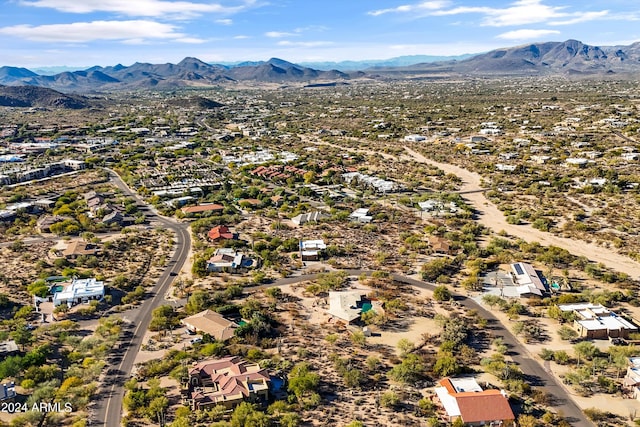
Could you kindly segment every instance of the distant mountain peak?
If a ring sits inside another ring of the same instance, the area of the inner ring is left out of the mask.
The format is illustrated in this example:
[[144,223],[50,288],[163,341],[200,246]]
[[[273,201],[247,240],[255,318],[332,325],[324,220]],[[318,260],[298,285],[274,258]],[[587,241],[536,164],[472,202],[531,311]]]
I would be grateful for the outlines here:
[[[563,42],[550,42],[532,43],[498,49],[481,54],[452,57],[417,56],[392,58],[388,60],[372,61],[346,61],[339,63],[297,64],[275,57],[266,61],[246,62],[224,65],[206,63],[196,57],[186,57],[176,64],[154,64],[137,62],[129,66],[118,65],[105,67],[96,66],[83,70],[69,70],[51,75],[40,75],[24,68],[10,67],[0,67],[0,84],[15,86],[20,85],[40,86],[67,92],[154,88],[158,90],[185,87],[215,86],[246,81],[285,84],[326,85],[363,77],[376,78],[380,77],[404,79],[417,74],[440,74],[444,76],[461,76],[470,75],[487,77],[495,76],[582,75],[605,75],[630,76],[640,73],[640,41],[627,46],[592,46],[577,40],[570,39]],[[339,70],[355,70],[347,73]]]

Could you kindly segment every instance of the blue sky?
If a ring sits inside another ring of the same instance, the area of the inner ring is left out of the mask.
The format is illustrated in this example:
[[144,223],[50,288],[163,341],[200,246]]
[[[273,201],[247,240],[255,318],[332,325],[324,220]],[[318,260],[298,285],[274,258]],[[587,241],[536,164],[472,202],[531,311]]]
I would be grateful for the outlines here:
[[640,40],[640,3],[636,0],[524,0],[506,1],[484,0],[190,0],[0,0],[0,65],[33,67],[52,66],[129,65],[136,61],[157,63],[176,62],[187,56],[194,56],[208,62],[259,60],[277,57],[294,62],[381,59],[405,55],[453,55],[482,52],[496,48],[538,41],[560,41],[576,39],[595,45],[628,44]]

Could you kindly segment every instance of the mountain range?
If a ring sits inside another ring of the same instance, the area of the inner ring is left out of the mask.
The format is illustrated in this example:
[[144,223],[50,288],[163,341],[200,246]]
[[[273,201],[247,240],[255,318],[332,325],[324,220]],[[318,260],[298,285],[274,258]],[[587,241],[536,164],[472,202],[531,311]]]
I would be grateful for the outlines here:
[[[576,40],[568,40],[564,42],[544,42],[499,49],[460,60],[456,59],[437,62],[420,62],[398,67],[398,62],[391,60],[392,67],[383,62],[362,71],[345,72],[334,69],[324,70],[291,63],[281,59],[273,58],[267,61],[239,63],[234,66],[206,63],[196,58],[188,57],[176,64],[160,64],[136,63],[130,66],[119,65],[104,67],[95,66],[85,70],[67,71],[52,75],[41,75],[27,69],[7,66],[0,67],[0,84],[11,86],[37,86],[65,92],[89,93],[124,89],[128,90],[147,89],[167,90],[176,88],[235,84],[242,82],[289,84],[306,84],[310,86],[342,84],[358,78],[403,78],[428,75],[475,76],[530,76],[553,75],[601,76],[614,74],[623,76],[640,72],[640,42],[625,46],[591,46]],[[411,62],[434,58],[417,55]]]

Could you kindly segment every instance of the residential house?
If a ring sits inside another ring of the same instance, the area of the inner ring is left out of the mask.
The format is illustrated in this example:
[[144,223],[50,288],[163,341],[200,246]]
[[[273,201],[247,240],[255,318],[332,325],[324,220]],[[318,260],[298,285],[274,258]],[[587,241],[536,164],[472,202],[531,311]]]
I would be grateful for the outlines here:
[[34,205],[42,209],[53,209],[55,205],[55,201],[51,199],[46,198],[42,198],[33,202]]
[[633,398],[640,401],[640,357],[631,357],[628,359],[629,363],[626,374],[624,378],[623,385],[630,390]]
[[258,199],[252,198],[248,198],[250,199],[241,199],[238,201],[238,205],[242,207],[249,207],[253,209],[256,209],[262,206],[262,202]]
[[341,175],[344,181],[351,185],[362,185],[371,188],[380,193],[388,193],[397,191],[401,189],[401,186],[395,182],[383,179],[358,172],[350,172]]
[[77,170],[81,170],[85,169],[87,165],[84,161],[71,159],[64,159],[63,162],[64,166],[75,171]]
[[222,213],[224,209],[223,205],[216,204],[210,203],[212,204],[205,204],[193,206],[183,207],[181,210],[185,215],[198,214],[207,212]]
[[408,135],[404,137],[404,140],[408,142],[421,142],[426,140],[426,137],[421,135],[414,134],[412,135]]
[[106,215],[102,218],[101,223],[107,225],[116,224],[122,226],[133,223],[133,218],[125,216],[120,212],[115,210],[114,211]]
[[437,236],[430,236],[429,240],[432,251],[437,254],[450,254],[451,252],[450,244],[447,240]]
[[471,136],[469,140],[472,143],[484,143],[489,141],[489,139],[487,137],[483,136]]
[[367,208],[361,208],[357,209],[348,216],[351,221],[363,223],[370,223],[373,219],[373,217],[369,215],[369,209]]
[[567,158],[565,161],[566,164],[578,167],[583,167],[587,165],[588,164],[588,160],[584,158]]
[[238,273],[244,271],[253,266],[253,260],[242,253],[237,251],[232,248],[220,248],[215,251],[214,256],[209,259],[207,263],[207,270],[211,272],[221,272],[223,271],[231,273]]
[[323,240],[307,240],[305,241],[300,241],[299,245],[300,249],[300,256],[302,261],[317,261],[320,259],[321,253],[327,247]]
[[517,286],[517,291],[520,297],[541,297],[549,291],[534,268],[530,264],[519,262],[511,265],[514,281]]
[[508,401],[507,393],[503,390],[483,390],[473,378],[446,378],[438,382],[435,390],[436,394],[445,410],[450,422],[460,419],[465,426],[513,426],[515,417]]
[[296,216],[291,219],[292,223],[297,226],[300,226],[308,222],[317,222],[330,217],[325,212],[318,211],[308,213],[304,214],[300,214]]
[[17,343],[13,340],[9,340],[1,342],[0,343],[0,356],[4,357],[17,353],[19,350]]
[[599,304],[584,303],[576,304],[559,305],[558,307],[564,312],[572,312],[576,314],[576,319],[573,325],[580,337],[592,339],[623,338],[628,338],[630,333],[639,331],[634,324]]
[[13,400],[16,396],[15,384],[13,381],[9,383],[0,384],[0,401],[4,401]]
[[269,374],[256,363],[248,362],[237,356],[231,356],[220,359],[216,359],[199,362],[189,370],[189,382],[191,389],[192,406],[194,410],[206,409],[218,405],[231,409],[244,401],[264,403],[268,402],[270,379]]
[[236,323],[225,318],[219,313],[209,310],[205,310],[201,312],[181,320],[181,323],[185,325],[188,330],[195,333],[201,333],[210,335],[213,338],[218,341],[225,341],[234,336],[234,331],[238,326]]
[[36,225],[37,230],[41,233],[51,233],[50,227],[55,224],[66,220],[71,218],[57,215],[52,216],[50,215],[45,215],[37,220]]
[[[328,314],[346,322],[351,323],[359,319],[362,313],[372,309],[372,301],[366,298],[365,292],[361,290],[357,290],[355,291],[335,291],[329,292],[329,308],[327,311]],[[377,310],[383,309],[378,305]]]
[[213,241],[228,240],[234,240],[238,238],[238,234],[231,232],[227,226],[222,225],[218,225],[210,230],[208,234],[209,239]]
[[16,212],[7,210],[0,210],[0,222],[12,222],[16,217]]
[[104,282],[98,281],[94,278],[87,279],[75,279],[60,292],[55,292],[53,296],[53,303],[55,307],[66,303],[70,307],[77,304],[83,303],[87,303],[92,300],[102,300],[105,294]]
[[99,253],[99,250],[92,244],[87,243],[79,240],[76,240],[69,243],[66,248],[62,251],[62,255],[67,259],[75,259],[79,256],[86,255],[95,255]]

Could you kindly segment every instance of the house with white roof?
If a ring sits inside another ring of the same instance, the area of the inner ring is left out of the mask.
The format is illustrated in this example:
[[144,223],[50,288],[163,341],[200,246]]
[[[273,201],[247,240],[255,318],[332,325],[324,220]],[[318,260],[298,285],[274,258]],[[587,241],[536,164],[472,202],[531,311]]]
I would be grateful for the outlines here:
[[102,300],[105,294],[104,281],[98,281],[94,278],[89,278],[87,279],[75,279],[60,292],[55,292],[53,296],[53,303],[55,307],[66,303],[70,307],[77,304],[83,303],[87,303],[92,300]]
[[218,248],[213,255],[207,262],[207,270],[211,272],[221,272],[223,271],[233,273],[243,272],[253,266],[254,261],[243,253],[239,252],[232,248]]
[[329,218],[329,215],[323,212],[319,211],[314,211],[309,213],[300,214],[296,216],[291,219],[292,223],[297,226],[300,226],[308,222],[317,222]]
[[319,260],[321,251],[325,250],[327,247],[323,240],[308,240],[304,241],[300,241],[299,245],[300,251],[300,256],[303,261],[315,261]]
[[357,209],[349,215],[349,219],[354,222],[367,223],[371,222],[373,219],[373,217],[368,215],[370,209],[366,208],[360,208],[358,209]]
[[408,142],[421,142],[426,140],[426,137],[421,135],[413,134],[412,135],[408,135],[404,137],[404,140]]
[[350,323],[360,318],[362,311],[363,301],[365,298],[365,294],[361,291],[337,292],[329,292],[329,307],[327,313],[337,318]]
[[511,265],[514,281],[517,286],[517,291],[520,297],[541,297],[547,292],[547,288],[534,268],[530,264],[519,262]]
[[634,399],[640,400],[640,357],[630,357],[628,360],[629,364],[623,383],[626,388],[630,389],[631,392]]
[[631,332],[637,332],[638,328],[634,324],[599,304],[584,303],[576,304],[559,305],[558,307],[564,312],[572,312],[576,314],[576,319],[574,322],[574,326],[580,337],[595,339],[620,338],[628,338]]

